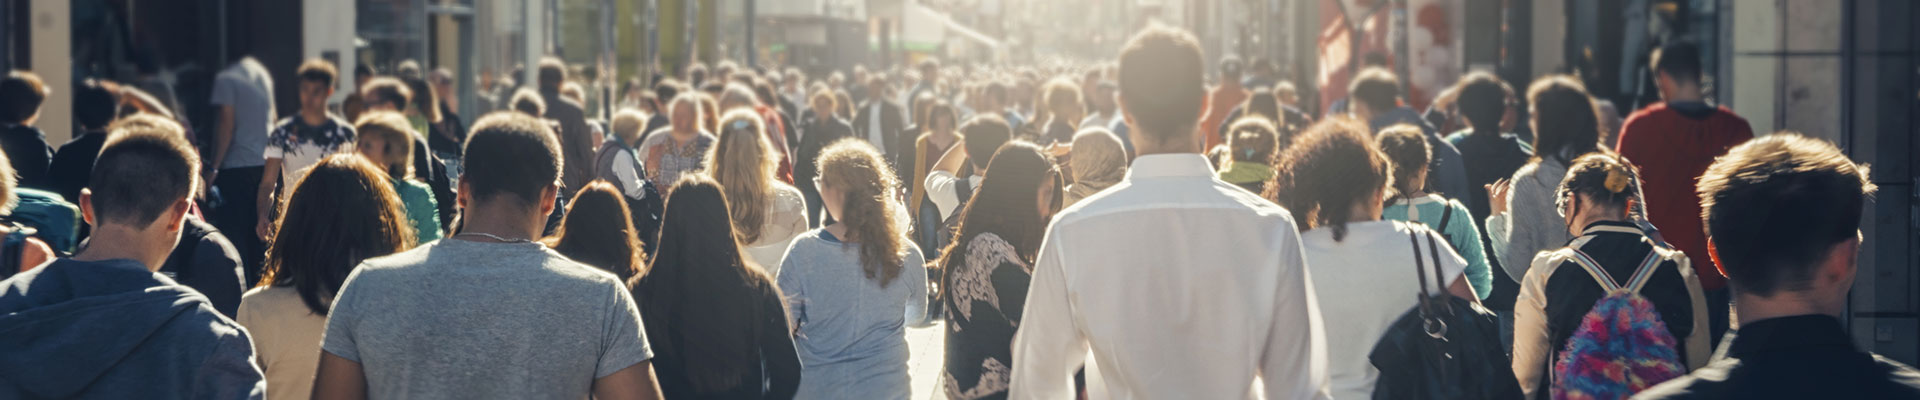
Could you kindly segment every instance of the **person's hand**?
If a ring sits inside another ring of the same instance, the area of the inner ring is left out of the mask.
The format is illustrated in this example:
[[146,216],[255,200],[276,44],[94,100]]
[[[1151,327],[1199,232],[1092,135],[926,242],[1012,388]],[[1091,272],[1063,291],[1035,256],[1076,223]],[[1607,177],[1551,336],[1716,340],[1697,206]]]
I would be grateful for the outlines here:
[[1062,157],[1071,153],[1071,144],[1054,143],[1048,145],[1045,150],[1047,154],[1057,157]]
[[1489,202],[1491,214],[1496,215],[1508,212],[1508,203],[1511,192],[1511,182],[1506,179],[1501,179],[1491,184],[1484,185],[1488,193]]
[[261,240],[266,241],[270,241],[272,236],[272,223],[271,219],[264,215],[258,218],[256,226],[256,233]]

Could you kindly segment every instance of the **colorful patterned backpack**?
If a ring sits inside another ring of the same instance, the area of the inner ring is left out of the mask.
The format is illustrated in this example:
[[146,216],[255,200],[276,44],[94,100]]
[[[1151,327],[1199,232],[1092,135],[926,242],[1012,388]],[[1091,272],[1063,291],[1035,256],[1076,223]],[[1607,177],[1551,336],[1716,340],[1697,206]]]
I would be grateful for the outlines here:
[[1652,303],[1638,293],[1662,261],[1656,252],[1650,252],[1624,286],[1617,283],[1588,255],[1576,249],[1569,249],[1572,260],[1583,267],[1607,292],[1583,318],[1553,368],[1552,399],[1582,400],[1625,399],[1642,390],[1685,374],[1686,368],[1677,349],[1678,341],[1672,336]]

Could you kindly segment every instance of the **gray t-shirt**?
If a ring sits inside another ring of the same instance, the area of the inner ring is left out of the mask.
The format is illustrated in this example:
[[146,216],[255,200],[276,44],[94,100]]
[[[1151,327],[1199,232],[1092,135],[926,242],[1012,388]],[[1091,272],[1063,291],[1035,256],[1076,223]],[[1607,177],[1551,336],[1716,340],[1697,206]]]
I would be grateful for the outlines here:
[[361,364],[371,398],[446,398],[581,399],[589,396],[593,381],[653,357],[633,299],[623,284],[612,274],[571,261],[535,243],[486,243],[446,239],[398,254],[366,261],[349,276],[331,310],[322,347],[327,352]]
[[270,75],[260,63],[250,58],[235,63],[218,74],[213,85],[211,103],[216,106],[230,106],[234,108],[234,134],[220,169],[264,166],[268,134],[273,128],[276,113],[273,101],[272,80]]

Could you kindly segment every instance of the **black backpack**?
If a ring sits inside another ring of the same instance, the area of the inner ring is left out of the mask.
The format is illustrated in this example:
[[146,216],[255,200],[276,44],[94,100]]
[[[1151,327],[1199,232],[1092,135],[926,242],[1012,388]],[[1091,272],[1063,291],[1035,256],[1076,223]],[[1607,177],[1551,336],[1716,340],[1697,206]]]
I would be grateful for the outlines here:
[[28,238],[35,233],[32,228],[13,223],[11,232],[7,233],[4,238],[0,238],[0,280],[12,277],[21,271],[21,262]]

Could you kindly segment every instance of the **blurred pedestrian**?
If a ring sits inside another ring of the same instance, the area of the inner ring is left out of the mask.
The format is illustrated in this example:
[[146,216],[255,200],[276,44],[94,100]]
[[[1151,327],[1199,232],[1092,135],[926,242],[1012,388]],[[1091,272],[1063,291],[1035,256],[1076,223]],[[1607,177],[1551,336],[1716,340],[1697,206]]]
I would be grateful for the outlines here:
[[1013,369],[1012,344],[1025,305],[1033,262],[1039,250],[1047,223],[1061,205],[1063,186],[1062,174],[1040,147],[1017,140],[1001,147],[994,157],[976,200],[963,211],[956,240],[940,253],[944,255],[935,262],[943,273],[938,299],[947,310],[943,389],[949,399],[971,399],[1005,396],[1011,376],[1005,372]]
[[366,112],[356,125],[358,137],[357,151],[384,172],[401,202],[418,244],[425,244],[442,238],[444,232],[437,210],[442,201],[433,194],[431,188],[415,176],[412,161],[412,153],[416,151],[414,138],[418,136],[402,114],[389,111]]

